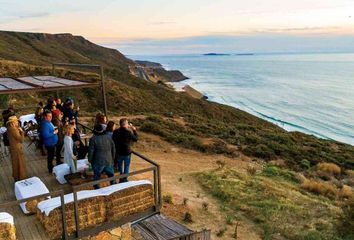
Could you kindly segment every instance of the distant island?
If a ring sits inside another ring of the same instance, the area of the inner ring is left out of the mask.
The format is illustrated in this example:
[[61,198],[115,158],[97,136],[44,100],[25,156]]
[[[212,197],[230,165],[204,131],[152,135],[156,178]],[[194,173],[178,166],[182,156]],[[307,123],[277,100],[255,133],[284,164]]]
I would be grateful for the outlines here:
[[218,53],[207,53],[202,55],[207,56],[229,56],[233,55],[238,56],[252,56],[256,54],[252,53],[238,53],[234,54]]
[[230,54],[218,53],[207,53],[202,55],[206,56],[230,56]]

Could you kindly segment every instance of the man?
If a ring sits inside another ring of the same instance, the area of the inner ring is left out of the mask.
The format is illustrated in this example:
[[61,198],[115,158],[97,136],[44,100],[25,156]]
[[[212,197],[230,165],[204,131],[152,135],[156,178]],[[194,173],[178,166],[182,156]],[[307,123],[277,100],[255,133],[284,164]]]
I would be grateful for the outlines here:
[[[41,129],[40,133],[43,141],[43,143],[47,151],[47,162],[48,172],[52,174],[53,166],[53,161],[55,154],[55,148],[58,141],[58,129],[55,129],[55,128],[51,121],[52,121],[52,113],[49,111],[45,111],[44,114],[44,118],[41,124]],[[58,160],[57,158],[57,165],[61,164],[60,159]]]
[[64,112],[64,108],[62,104],[62,102],[60,98],[56,97],[55,100],[56,104],[56,108],[58,109],[63,113]]
[[[136,130],[136,128],[131,124],[129,124],[128,119],[124,118],[119,120],[120,128],[115,130],[114,130],[112,138],[115,144],[116,150],[116,163],[115,161],[116,166],[121,174],[128,174],[131,160],[131,147],[132,143],[137,141],[138,140],[138,136]],[[120,182],[128,182],[128,177],[120,179]],[[124,167],[123,169],[123,165],[124,163]]]
[[[102,125],[95,125],[94,130],[94,136],[90,140],[89,144],[88,159],[92,166],[94,173],[94,181],[100,180],[102,172],[105,172],[109,178],[114,177],[114,171],[113,164],[115,153],[115,148],[113,140],[107,135],[105,133]],[[99,185],[94,185],[95,189],[100,189]],[[115,184],[117,181],[111,181],[111,184]]]

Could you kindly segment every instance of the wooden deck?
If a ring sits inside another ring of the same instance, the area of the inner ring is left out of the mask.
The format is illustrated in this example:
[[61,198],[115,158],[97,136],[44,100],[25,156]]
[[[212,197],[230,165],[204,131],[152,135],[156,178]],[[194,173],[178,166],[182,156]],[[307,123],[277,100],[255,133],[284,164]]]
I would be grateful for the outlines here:
[[[67,192],[71,191],[69,185],[60,185],[52,175],[48,173],[47,166],[46,156],[41,156],[39,150],[36,150],[34,144],[28,147],[29,142],[24,142],[24,148],[27,165],[28,177],[38,176],[51,192],[52,191],[63,189]],[[13,216],[15,222],[17,237],[19,239],[50,239],[45,234],[44,230],[40,222],[37,220],[36,215],[25,215],[21,210],[19,206],[15,206],[10,208],[4,209],[0,208],[0,212],[7,212]],[[0,153],[0,203],[16,200],[14,192],[14,182],[12,175],[11,159],[8,153],[4,153],[4,146],[1,144]]]
[[[62,185],[58,183],[54,176],[48,173],[46,156],[41,155],[40,150],[36,149],[34,144],[28,145],[30,144],[29,140],[26,140],[23,146],[26,160],[28,176],[29,178],[35,176],[41,179],[41,180],[46,186],[50,192],[62,189],[65,191],[65,194],[73,192],[71,186],[67,184]],[[29,240],[33,239],[37,240],[46,240],[50,238],[45,233],[44,228],[35,215],[25,215],[17,204],[16,206],[4,209],[0,207],[0,212],[6,212],[12,215],[15,222],[17,239],[22,240],[22,239]],[[6,150],[2,142],[2,138],[0,141],[0,204],[10,202],[16,200],[14,190],[14,181],[12,177],[12,173],[11,158],[8,149]],[[131,171],[142,169],[150,166],[142,161],[138,161],[137,157],[133,155],[134,163],[131,167]],[[152,174],[145,173],[137,176],[130,177],[131,180],[136,180],[147,179],[153,181]],[[53,162],[55,165],[55,160]]]
[[183,225],[162,215],[155,215],[148,218],[138,223],[133,225],[133,234],[132,238],[135,240],[211,240],[210,234],[211,236],[210,230],[204,230],[201,232],[195,232]]

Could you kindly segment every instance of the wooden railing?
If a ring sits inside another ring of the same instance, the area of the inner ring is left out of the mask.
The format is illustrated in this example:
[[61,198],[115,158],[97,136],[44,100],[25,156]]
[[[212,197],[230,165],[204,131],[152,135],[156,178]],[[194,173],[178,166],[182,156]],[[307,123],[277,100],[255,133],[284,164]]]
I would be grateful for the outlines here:
[[[26,202],[33,200],[37,200],[52,196],[60,196],[61,204],[61,214],[63,231],[62,234],[62,238],[66,240],[69,239],[76,239],[81,238],[87,236],[92,236],[97,234],[102,231],[108,230],[125,224],[129,222],[136,222],[158,213],[159,213],[162,205],[161,188],[160,166],[154,161],[136,152],[131,153],[135,155],[152,166],[139,170],[113,177],[85,183],[81,185],[73,186],[74,207],[75,221],[76,230],[74,234],[69,236],[66,220],[65,214],[64,191],[65,190],[61,190],[29,198],[3,203],[0,204],[0,209],[6,209],[20,204]],[[109,181],[114,181],[131,176],[143,174],[148,172],[152,172],[153,176],[154,206],[146,211],[134,214],[115,221],[106,222],[96,227],[87,229],[80,229],[80,222],[78,208],[78,201],[77,193],[82,189],[98,184]]]

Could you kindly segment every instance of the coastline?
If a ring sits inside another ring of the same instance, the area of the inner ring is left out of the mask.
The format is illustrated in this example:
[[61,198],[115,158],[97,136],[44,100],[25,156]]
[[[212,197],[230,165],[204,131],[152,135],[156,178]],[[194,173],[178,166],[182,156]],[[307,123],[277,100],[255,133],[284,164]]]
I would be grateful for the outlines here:
[[[289,132],[300,132],[320,138],[326,140],[339,142],[345,144],[354,145],[349,143],[344,142],[331,138],[320,133],[299,125],[269,116],[253,109],[247,106],[238,106],[230,104],[225,101],[223,102],[215,101],[211,96],[206,93],[199,90],[191,83],[187,81],[193,79],[189,78],[183,81],[175,82],[169,82],[170,85],[172,85],[174,90],[178,92],[185,92],[189,95],[193,97],[189,92],[189,90],[186,91],[183,87],[188,86],[188,89],[192,88],[194,91],[198,92],[198,95],[203,95],[205,100],[222,104],[233,107],[246,112],[254,116],[262,119],[272,123],[285,130]],[[163,64],[161,65],[165,68]]]
[[[289,132],[301,132],[327,140],[332,140],[354,146],[354,124],[350,116],[353,99],[350,95],[351,87],[336,89],[338,87],[327,89],[335,84],[332,70],[336,67],[344,73],[338,76],[338,83],[347,84],[351,82],[351,70],[346,67],[351,62],[350,55],[333,55],[329,56],[312,54],[308,55],[296,54],[287,55],[282,54],[278,55],[257,55],[246,58],[235,56],[226,57],[193,55],[163,56],[135,56],[139,58],[160,63],[165,69],[178,69],[190,79],[175,83],[171,83],[176,91],[182,91],[182,87],[187,84],[209,98],[208,100],[237,108],[274,124]],[[326,72],[310,71],[313,66],[317,70],[318,65],[326,67]],[[230,68],[230,63],[238,64],[236,68]],[[296,71],[293,66],[300,67],[301,71]],[[322,82],[321,88],[313,87]],[[263,71],[261,67],[267,67],[268,71]],[[314,66],[307,64],[313,62],[317,63]],[[337,111],[344,111],[339,116]],[[340,96],[335,94],[341,90]],[[337,58],[339,66],[335,65]],[[257,71],[254,66],[260,66]],[[270,66],[270,62],[276,62]],[[272,93],[271,97],[266,93]]]

